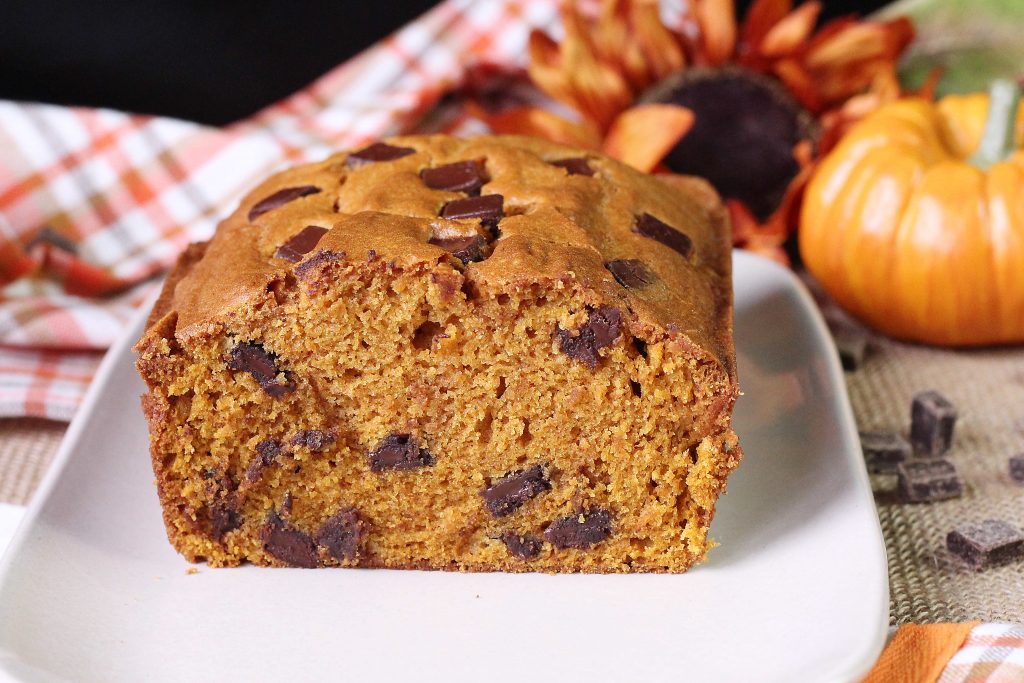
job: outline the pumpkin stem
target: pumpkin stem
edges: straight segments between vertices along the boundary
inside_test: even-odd
[[[998,79],[992,82],[989,92],[989,107],[985,127],[978,147],[970,162],[979,168],[986,169],[993,165],[1006,159],[1015,150],[1015,134],[1017,114],[1020,98],[1020,89],[1014,81],[1003,79]]]

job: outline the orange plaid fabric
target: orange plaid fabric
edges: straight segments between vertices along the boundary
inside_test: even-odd
[[[978,625],[971,631],[963,645],[947,664],[938,679],[938,683],[1019,683],[1024,681],[1024,624],[987,623]]]
[[[181,121],[102,110],[0,102],[0,416],[34,416],[70,420],[102,355],[186,244],[207,238],[248,188],[275,169],[384,136],[424,129],[464,132],[481,130],[451,106],[425,118],[445,93],[465,83],[475,64],[523,65],[529,30],[556,24],[559,6],[553,0],[450,0],[280,103],[223,130]]]

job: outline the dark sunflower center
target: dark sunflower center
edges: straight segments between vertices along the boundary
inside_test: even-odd
[[[777,80],[738,68],[715,69],[693,68],[668,77],[645,94],[642,101],[671,103],[690,108],[696,116],[693,127],[663,161],[673,172],[706,177],[724,198],[741,200],[760,221],[768,218],[780,204],[787,187],[800,169],[793,156],[793,147],[801,140],[813,137],[815,122]]]

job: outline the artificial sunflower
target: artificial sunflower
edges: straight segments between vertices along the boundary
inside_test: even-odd
[[[736,20],[733,0],[694,0],[672,29],[662,21],[657,0],[603,0],[594,12],[586,13],[578,3],[568,1],[563,11],[564,37],[560,43],[540,31],[531,34],[528,77],[543,93],[572,110],[564,116],[542,107],[521,107],[484,116],[495,131],[537,135],[568,144],[597,149],[645,171],[660,169],[706,177],[726,199],[732,214],[736,244],[785,260],[781,247],[795,225],[800,195],[815,159],[836,142],[846,128],[882,103],[901,95],[894,64],[913,37],[913,27],[906,18],[874,22],[841,17],[815,29],[822,5],[814,0],[793,8],[791,0],[755,0],[741,23]]]

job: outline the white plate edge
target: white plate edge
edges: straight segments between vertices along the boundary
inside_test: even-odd
[[[870,508],[877,511],[867,470],[861,457],[862,448],[839,354],[820,309],[805,285],[791,270],[770,259],[750,253],[734,250],[734,255],[741,259],[751,259],[759,261],[780,273],[793,285],[801,305],[807,312],[818,340],[823,346],[831,350],[828,369],[829,379],[842,389],[836,395],[841,421],[841,438],[849,458],[855,458],[853,464],[857,481],[860,485],[858,494]],[[883,559],[880,569],[883,578],[882,605],[880,611],[882,615],[869,646],[861,653],[855,653],[848,658],[850,662],[848,671],[839,673],[833,681],[853,682],[860,681],[874,666],[887,640],[889,627],[889,598],[890,594],[887,552],[879,521],[872,527]]]

